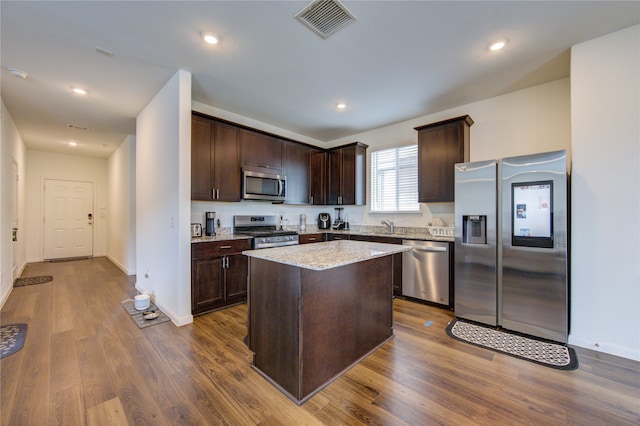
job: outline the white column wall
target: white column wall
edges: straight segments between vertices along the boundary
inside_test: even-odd
[[[152,294],[155,302],[178,326],[192,321],[190,295],[190,131],[191,109],[191,74],[184,71],[178,71],[150,102],[137,117],[136,146],[136,262],[137,290]]]
[[[640,25],[577,45],[572,48],[571,81],[573,171],[572,176],[572,302],[570,343],[640,361],[640,83]]]

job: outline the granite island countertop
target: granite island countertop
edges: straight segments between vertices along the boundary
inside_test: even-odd
[[[411,250],[411,246],[370,242],[342,240],[317,243],[255,250],[242,251],[244,255],[270,261],[318,271],[324,270],[398,253]]]

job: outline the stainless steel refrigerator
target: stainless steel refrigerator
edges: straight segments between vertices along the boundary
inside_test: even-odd
[[[569,327],[568,232],[568,210],[566,152],[562,151],[459,164],[455,164],[455,217],[454,308],[456,316],[462,318],[563,343],[567,342]]]

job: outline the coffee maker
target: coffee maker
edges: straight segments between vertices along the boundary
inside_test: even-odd
[[[340,207],[334,208],[335,212],[335,218],[332,227],[335,230],[340,230],[345,229],[345,223],[342,216],[342,211],[343,213],[344,208]]]
[[[205,215],[205,234],[208,236],[214,236],[216,235],[215,230],[215,219],[216,213],[214,212],[206,212]]]
[[[320,213],[318,217],[318,229],[329,229],[331,224],[331,218],[329,214],[327,213]]]

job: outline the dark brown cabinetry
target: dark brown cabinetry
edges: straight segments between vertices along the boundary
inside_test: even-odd
[[[192,200],[213,201],[241,201],[242,168],[246,167],[255,170],[287,175],[286,204],[339,205],[366,205],[366,153],[367,145],[357,142],[328,150],[317,148],[205,115],[194,111],[192,115],[191,194]]]
[[[469,143],[470,127],[473,123],[471,117],[467,115],[415,128],[418,132],[418,178],[419,202],[454,202],[454,163],[469,161]]]
[[[245,301],[247,296],[248,259],[240,253],[251,248],[250,239],[246,240],[194,243],[192,245],[191,289],[192,307],[192,315],[201,314],[216,309]]]
[[[239,129],[229,125],[198,115],[192,114],[191,145],[191,199],[206,201],[216,200],[225,201],[240,201],[241,195],[241,182],[239,162]]]
[[[331,233],[327,233],[326,236],[326,241],[344,240],[348,240],[350,239],[350,235],[345,233],[346,234]]]
[[[309,203],[313,205],[326,205],[326,197],[327,161],[327,154],[325,151],[312,149],[310,153],[310,194]]]
[[[241,160],[242,166],[251,166],[272,169],[278,173],[282,172],[283,164],[283,153],[284,145],[281,139],[251,130],[241,129]]]
[[[299,244],[304,244],[320,242],[324,241],[324,235],[321,233],[315,233],[313,234],[300,234],[299,237]]]
[[[402,253],[397,253],[392,255],[392,278],[393,292],[394,296],[402,296]],[[398,238],[374,236],[351,235],[349,239],[353,240],[384,243],[389,244],[395,244],[402,245],[402,240]]]
[[[367,145],[358,142],[328,151],[327,204],[336,205],[362,205],[366,204],[366,153]]]
[[[287,178],[286,199],[286,204],[309,204],[310,198],[310,153],[311,149],[308,146],[291,142],[284,142],[284,174]]]

